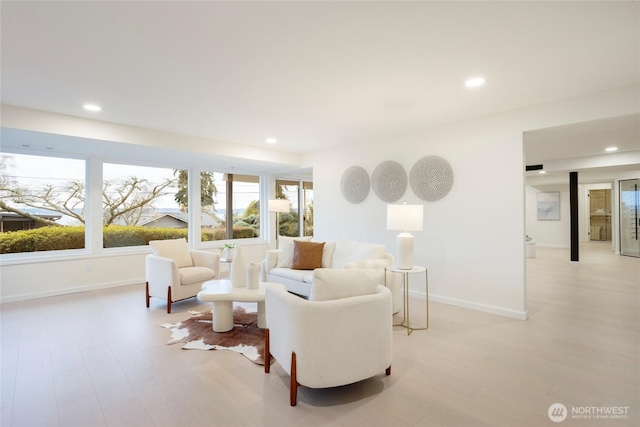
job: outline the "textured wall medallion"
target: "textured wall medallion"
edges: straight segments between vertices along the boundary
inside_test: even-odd
[[[345,171],[341,179],[341,191],[344,198],[349,202],[355,204],[359,203],[365,200],[370,190],[370,181],[369,176],[365,169],[359,166],[352,166]]]
[[[413,191],[420,199],[431,202],[439,200],[448,194],[453,185],[454,177],[452,168],[444,158],[434,155],[426,156],[418,160],[411,169],[409,177],[411,187]]]
[[[392,161],[384,161],[375,168],[372,174],[372,187],[375,194],[382,200],[386,202],[394,202],[401,198],[405,193],[407,186],[407,175],[403,167],[398,162]]]

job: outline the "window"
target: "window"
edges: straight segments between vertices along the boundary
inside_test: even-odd
[[[303,182],[303,209],[304,215],[303,219],[304,225],[304,236],[313,236],[313,182]]]
[[[308,181],[276,180],[276,197],[289,200],[291,204],[291,209],[289,213],[284,213],[280,215],[280,222],[278,226],[280,235],[296,237],[297,236],[313,236],[313,183]],[[303,234],[299,233],[302,225]],[[299,213],[302,212],[302,217]]]
[[[258,176],[207,172],[202,172],[201,177],[202,222],[202,241],[228,240],[260,237],[260,181]]]
[[[76,249],[85,249],[85,187],[86,165],[85,160],[29,155],[1,153],[0,158],[0,250],[1,254]]]
[[[0,254],[77,249],[85,249],[85,236],[102,231],[102,248],[145,246],[151,240],[189,238],[189,210],[193,208],[193,203],[201,203],[201,216],[195,222],[200,229],[201,242],[255,238],[260,237],[260,199],[261,189],[259,176],[208,172],[200,172],[200,194],[195,194],[191,200],[190,174],[189,170],[110,163],[102,163],[102,183],[92,186],[85,182],[87,176],[95,176],[88,173],[86,160],[31,155],[0,153]],[[102,211],[85,217],[85,200],[88,196],[100,200]],[[88,191],[87,188],[101,188],[102,191]]]
[[[103,168],[103,247],[108,248],[145,245],[151,240],[157,240],[188,237],[188,217],[187,213],[188,199],[188,172],[183,170],[104,163]]]

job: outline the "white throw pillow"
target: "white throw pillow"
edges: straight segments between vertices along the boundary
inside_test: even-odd
[[[189,251],[189,247],[185,238],[179,238],[181,239],[159,240],[149,241],[149,245],[151,248],[154,255],[172,259],[176,262],[179,268],[193,266],[193,262]]]
[[[276,268],[291,268],[293,265],[293,251],[294,247],[293,242],[294,240],[303,241],[311,241],[313,236],[301,237],[296,237],[278,236],[278,243],[279,246],[278,251],[278,257],[277,261]]]
[[[312,284],[309,300],[314,301],[322,301],[339,299],[363,295],[367,295],[376,293],[378,284],[380,284],[380,272],[372,270],[352,269],[333,269],[322,268],[314,270]]]
[[[336,242],[334,241],[327,241],[323,249],[322,264],[322,268],[330,268],[335,249]]]
[[[389,264],[389,260],[385,259],[367,259],[355,261],[346,264],[344,268],[367,269],[380,270],[384,270]]]
[[[337,240],[331,264],[331,267],[340,269],[345,267],[345,265],[351,262],[366,259],[382,259],[385,257],[386,249],[386,245],[378,244],[365,243],[357,241],[343,240]]]

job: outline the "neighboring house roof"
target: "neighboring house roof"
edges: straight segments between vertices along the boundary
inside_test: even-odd
[[[0,211],[0,219],[3,221],[32,221],[32,219],[18,214],[13,212]],[[62,216],[61,214],[49,213],[35,213],[27,212],[36,217],[53,221],[59,220]]]
[[[169,217],[173,218],[186,224],[188,224],[188,220],[184,218],[182,218],[178,215],[174,214],[170,214],[166,213],[150,219],[145,220],[139,223],[138,225],[143,226],[161,220],[162,218]]]
[[[152,216],[146,218],[141,220],[138,225],[143,226],[156,222],[164,218],[169,217],[173,218],[186,224],[188,224],[188,212],[173,212],[171,213],[164,213]],[[215,219],[208,215],[202,213],[201,218],[201,225],[207,227],[214,227],[220,224],[215,220]]]

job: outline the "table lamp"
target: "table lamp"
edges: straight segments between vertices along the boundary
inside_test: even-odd
[[[414,249],[414,237],[407,231],[418,231],[423,229],[423,205],[408,205],[405,203],[401,205],[387,205],[387,230],[398,230],[402,231],[397,237],[397,268],[404,270],[411,270],[414,265],[413,261]]]
[[[278,246],[279,226],[279,213],[286,213],[290,211],[290,202],[285,199],[273,199],[268,201],[268,212],[276,212],[276,247]]]

